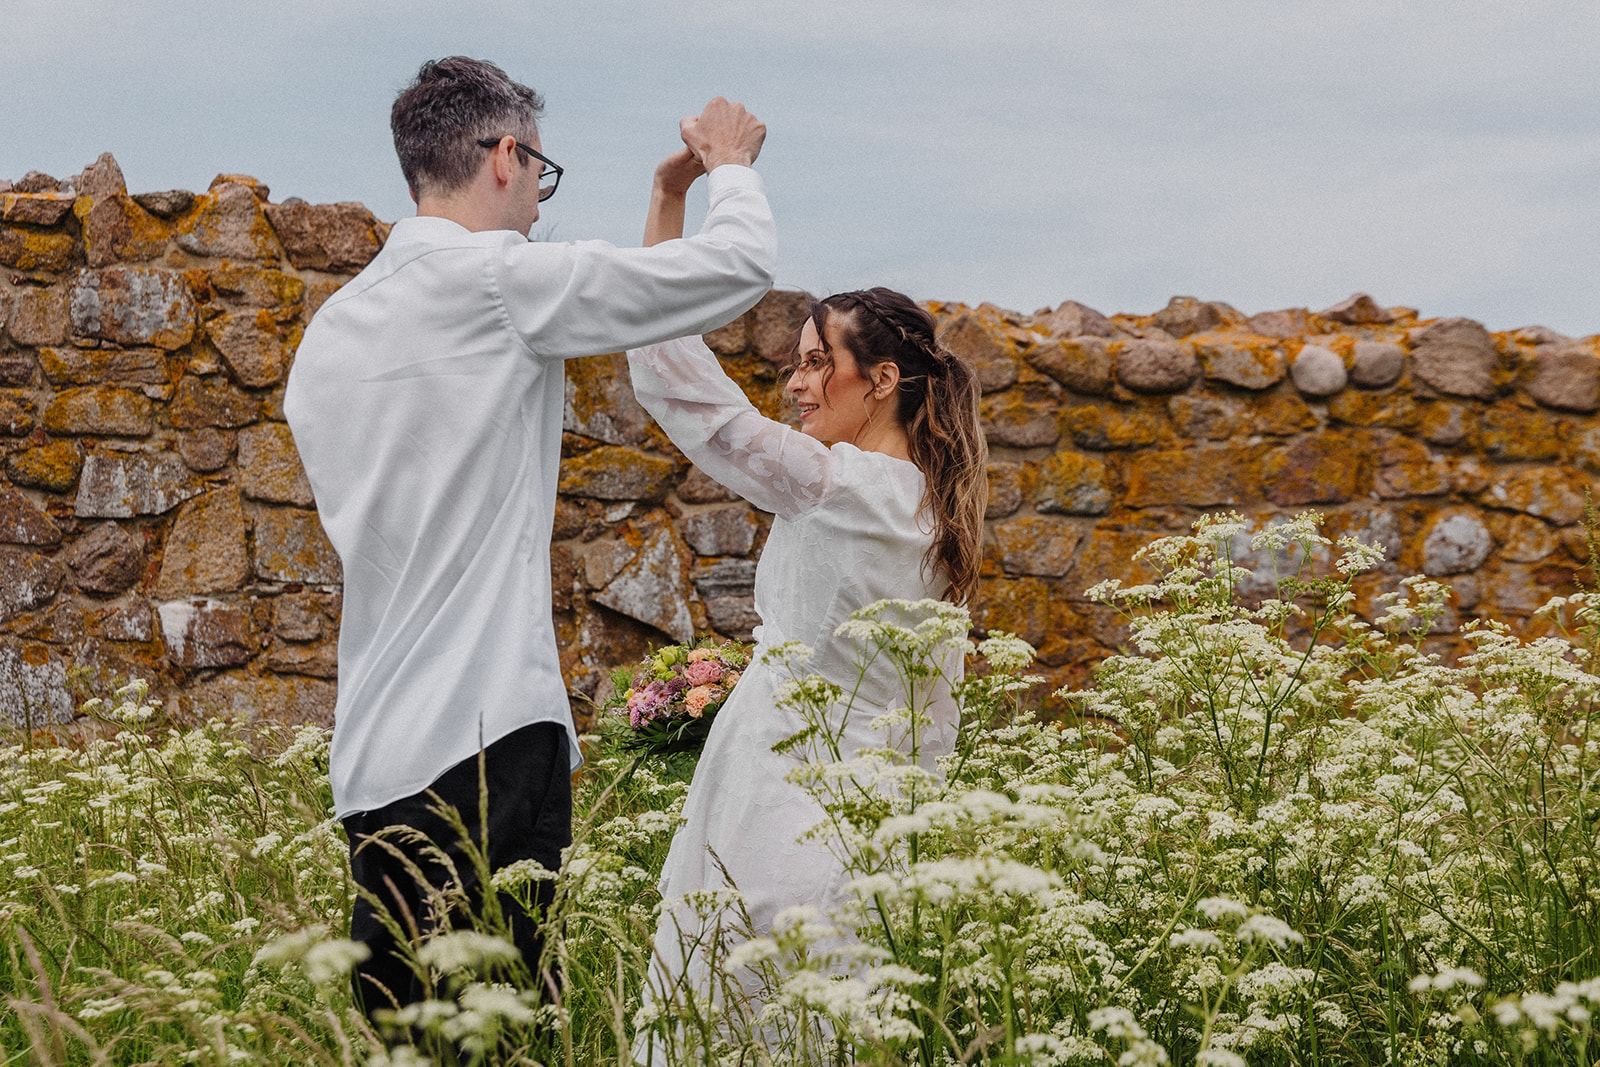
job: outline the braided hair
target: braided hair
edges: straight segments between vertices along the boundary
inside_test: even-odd
[[[811,317],[824,352],[830,352],[827,327],[832,322],[838,342],[851,353],[864,376],[873,367],[891,359],[900,370],[894,415],[907,434],[910,458],[926,478],[922,509],[934,519],[934,541],[924,560],[924,570],[942,569],[950,582],[946,598],[959,604],[970,599],[977,585],[987,493],[987,447],[978,422],[979,387],[972,367],[938,343],[934,317],[902,293],[881,287],[832,295],[811,304]],[[824,389],[831,374],[831,365],[824,370]]]

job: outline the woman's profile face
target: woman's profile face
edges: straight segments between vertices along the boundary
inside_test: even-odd
[[[830,351],[824,352],[814,321],[809,318],[802,327],[796,367],[786,387],[799,408],[803,432],[827,444],[838,442],[854,443],[868,422],[867,398],[873,383],[861,374],[854,355],[840,342],[835,328],[829,327]]]

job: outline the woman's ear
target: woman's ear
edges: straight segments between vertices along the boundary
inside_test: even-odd
[[[873,383],[872,395],[878,399],[883,399],[893,394],[900,381],[900,367],[892,360],[886,360],[872,368],[871,376]]]

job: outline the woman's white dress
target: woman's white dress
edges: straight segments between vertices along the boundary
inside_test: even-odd
[[[884,735],[869,728],[871,719],[908,701],[893,667],[879,658],[857,687],[860,647],[834,631],[854,611],[878,600],[938,598],[948,585],[943,575],[925,576],[923,560],[932,539],[928,519],[918,520],[925,478],[911,462],[841,443],[830,447],[758,412],[697,336],[628,352],[635,396],[674,442],[701,470],[775,518],[756,571],[755,608],[761,619],[752,664],[717,717],[699,761],[660,881],[663,905],[656,941],[656,980],[696,969],[697,960],[682,959],[679,927],[694,915],[680,903],[685,894],[727,887],[723,867],[742,897],[754,934],[763,935],[782,910],[801,903],[826,909],[838,899],[844,877],[840,864],[822,844],[797,840],[823,819],[823,811],[800,787],[785,780],[799,756],[773,753],[772,746],[804,728],[796,713],[774,706],[773,693],[788,676],[760,664],[761,650],[798,640],[816,653],[806,669],[857,694],[843,727],[842,752],[885,745]],[[926,767],[954,747],[958,710],[946,684],[939,684],[925,699],[934,723],[921,732],[918,755]]]

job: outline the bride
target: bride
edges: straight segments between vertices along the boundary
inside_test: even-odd
[[[901,706],[908,700],[893,666],[879,661],[858,684],[859,646],[834,632],[851,613],[882,598],[968,600],[977,583],[986,492],[986,448],[977,422],[978,387],[972,369],[937,343],[933,316],[900,293],[878,287],[815,301],[801,330],[787,391],[798,406],[801,430],[762,417],[697,336],[628,352],[635,396],[679,448],[704,472],[775,518],[755,575],[755,607],[762,620],[751,665],[716,719],[698,764],[661,878],[662,908],[646,1002],[668,1001],[682,984],[703,992],[710,983],[703,951],[707,937],[685,895],[732,887],[739,891],[750,933],[763,937],[781,911],[803,903],[825,910],[841,898],[844,869],[823,844],[799,841],[825,814],[800,787],[785,780],[796,757],[774,753],[772,747],[803,728],[797,714],[774,705],[773,693],[784,677],[762,662],[761,651],[795,640],[815,651],[808,668],[855,695],[856,714],[837,724],[844,756],[886,743],[859,709]],[[677,238],[682,232],[685,194],[701,168],[685,149],[658,166],[644,244]],[[929,768],[955,745],[958,711],[946,678],[927,706],[933,720],[918,740],[918,759]]]

